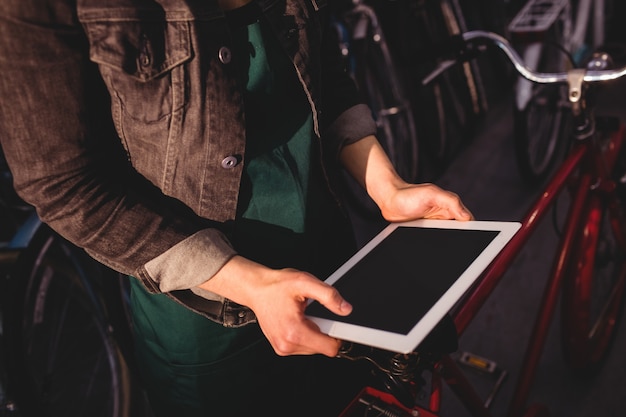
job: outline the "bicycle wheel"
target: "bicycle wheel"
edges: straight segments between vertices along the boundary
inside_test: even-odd
[[[475,115],[468,111],[469,97],[464,90],[460,68],[452,68],[440,76],[440,79],[433,82],[429,91],[422,92],[422,97],[431,96],[429,101],[435,105],[426,113],[430,114],[435,113],[430,123],[434,123],[433,134],[429,136],[427,144],[430,151],[430,155],[435,165],[444,170],[454,158],[458,154],[474,135],[475,127]]]
[[[419,166],[418,142],[411,107],[407,99],[401,101],[396,97],[390,96],[389,89],[381,76],[381,68],[369,65],[364,71],[364,82],[369,103],[374,113],[377,126],[377,135],[399,175],[408,182],[416,182],[419,176],[418,170]]]
[[[607,195],[596,193],[590,197],[582,219],[584,223],[577,238],[577,248],[574,252],[568,268],[568,277],[565,281],[562,308],[562,333],[565,358],[572,369],[584,374],[594,371],[599,368],[609,349],[615,333],[617,323],[622,313],[626,284],[626,213],[624,204],[614,192]]]
[[[362,100],[370,106],[377,128],[377,137],[399,175],[407,181],[412,182],[419,180],[419,166],[420,162],[417,135],[411,103],[405,96],[404,79],[395,63],[376,13],[373,8],[365,4],[339,2],[335,4],[336,32],[341,51],[344,57],[346,70],[350,73],[359,89]],[[349,175],[342,175],[340,182],[342,187],[341,198],[349,208],[353,221],[365,224],[377,231],[385,222],[378,207],[363,188]]]
[[[98,291],[94,286],[99,276],[97,265],[82,252],[65,242],[46,227],[42,226],[18,261],[15,270],[9,279],[10,302],[5,311],[9,385],[10,395],[15,401],[22,416],[99,416],[108,417],[129,415],[129,373],[120,351],[113,338]]]
[[[535,184],[544,179],[549,172],[567,135],[564,134],[568,118],[567,87],[561,86],[534,84],[524,80],[518,83],[516,93],[517,99],[514,108],[514,130],[515,156],[522,179],[529,184]],[[563,53],[551,43],[546,42],[541,47],[541,55],[536,69],[541,72],[560,72],[564,71],[566,60]],[[519,97],[523,90],[529,91],[529,98],[524,102],[520,103]]]
[[[345,18],[353,33],[351,48],[354,60],[353,75],[364,97],[371,109],[378,128],[377,136],[391,161],[401,177],[410,182],[417,181],[419,174],[419,164],[418,141],[411,103],[404,95],[405,87],[390,51],[374,10],[368,7],[361,5],[358,12],[352,16],[348,14]],[[363,22],[369,22],[366,33],[358,34]]]
[[[415,118],[425,133],[420,136],[427,157],[421,159],[427,161],[437,176],[443,172],[454,158],[473,138],[476,123],[484,111],[484,93],[477,82],[479,76],[476,66],[468,62],[449,68],[426,86],[422,86],[422,79],[432,71],[433,67],[443,59],[442,52],[450,49],[452,36],[461,32],[461,27],[455,11],[453,5],[446,1],[430,1],[421,0],[408,3],[408,13],[412,20],[410,31],[415,46],[411,52],[410,66],[417,79],[412,96],[414,100]]]

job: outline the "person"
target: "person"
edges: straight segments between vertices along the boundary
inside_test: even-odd
[[[399,177],[375,137],[376,127],[368,107],[359,101],[355,85],[343,69],[329,22],[329,1],[318,0],[4,0],[0,6],[0,136],[17,192],[36,208],[42,220],[104,265],[129,276],[138,367],[156,416],[244,415],[268,413],[275,415],[334,415],[346,398],[334,394],[352,385],[335,357],[342,342],[324,334],[303,314],[307,300],[316,300],[337,315],[351,314],[350,302],[322,280],[356,249],[335,180],[337,169],[346,169],[366,190],[389,222],[425,217],[467,220],[472,216],[456,195],[431,184],[411,184]]]

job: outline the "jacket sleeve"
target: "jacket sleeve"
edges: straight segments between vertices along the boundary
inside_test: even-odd
[[[76,16],[75,4],[70,1],[48,1],[46,6],[35,0],[5,0],[0,3],[0,136],[3,150],[13,176],[16,191],[37,209],[41,219],[73,243],[83,248],[95,258],[115,270],[141,278],[149,290],[156,292],[190,288],[210,278],[235,252],[217,226],[198,217],[180,202],[167,196],[132,169],[113,127],[109,97],[95,65],[89,61],[86,39]],[[180,253],[194,249],[183,264],[180,259]]]

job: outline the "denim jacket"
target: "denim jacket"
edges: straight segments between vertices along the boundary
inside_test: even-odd
[[[224,233],[235,216],[245,148],[245,114],[242,102],[242,88],[237,82],[232,62],[231,39],[224,14],[213,0],[5,0],[0,3],[0,137],[18,194],[36,207],[42,220],[96,259],[118,271],[139,277],[150,291],[166,293],[193,309],[227,325],[238,325],[254,319],[249,311],[238,312],[233,319],[223,317],[230,303],[219,296],[194,288],[214,275],[235,253]],[[342,68],[330,25],[327,0],[256,0],[294,66],[310,104],[316,134],[325,155],[336,155],[341,146],[375,133],[375,125],[367,107],[359,103],[354,85]]]

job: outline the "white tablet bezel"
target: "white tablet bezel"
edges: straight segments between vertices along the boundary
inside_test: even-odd
[[[336,338],[378,348],[401,353],[408,353],[414,350],[459,300],[521,227],[520,222],[484,221],[464,221],[421,219],[416,221],[393,223],[386,227],[324,281],[332,285],[387,237],[398,227],[411,227],[468,230],[496,231],[500,232],[474,260],[443,295],[427,312],[406,335],[391,332],[308,315],[306,316],[317,324],[322,332]]]

